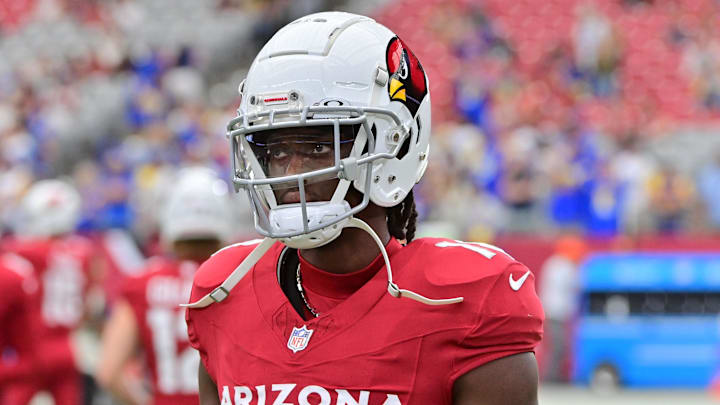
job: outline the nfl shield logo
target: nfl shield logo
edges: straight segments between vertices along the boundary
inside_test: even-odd
[[[308,329],[304,324],[302,328],[298,328],[294,327],[287,344],[288,348],[292,350],[295,353],[306,348],[311,336],[314,331]]]

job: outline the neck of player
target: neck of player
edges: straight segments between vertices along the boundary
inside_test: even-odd
[[[347,274],[362,269],[370,264],[381,253],[379,248],[370,235],[361,229],[353,228],[345,228],[339,237],[332,242],[319,248],[302,250],[300,253],[305,260],[322,270],[337,274]],[[384,246],[390,241],[390,234],[388,229],[385,209],[371,203],[368,207],[355,216],[364,221],[377,233]]]

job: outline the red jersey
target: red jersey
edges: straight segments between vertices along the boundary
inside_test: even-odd
[[[70,333],[80,325],[85,314],[85,299],[90,280],[89,275],[93,249],[90,240],[77,236],[70,236],[62,238],[13,240],[7,241],[6,248],[33,263],[39,282],[40,310],[36,313],[37,323],[41,325],[41,345],[38,349],[39,355],[43,360],[44,370],[49,373],[62,373],[70,369],[75,369],[75,361],[70,340]]]
[[[7,254],[0,254],[0,331],[0,389],[0,399],[3,399],[3,388],[9,384],[26,379],[35,371],[33,357],[38,336],[37,331],[37,325],[33,323],[34,315],[38,310],[38,283],[31,264],[17,255]]]
[[[452,387],[458,377],[492,360],[519,353],[533,351],[541,338],[544,314],[534,288],[534,277],[528,269],[497,248],[488,245],[426,238],[417,240],[403,247],[393,239],[387,247],[395,281],[399,286],[433,298],[465,297],[462,303],[438,306],[431,306],[407,299],[397,299],[387,294],[387,275],[384,269],[377,271],[362,286],[332,308],[307,321],[301,318],[287,299],[278,282],[278,261],[284,245],[276,243],[237,285],[226,300],[201,309],[188,309],[186,316],[191,344],[199,351],[206,368],[217,385],[222,404],[363,404],[367,405],[452,404]],[[195,277],[191,302],[214,290],[249,253],[254,246],[236,245],[220,251],[202,265]]]
[[[187,302],[190,292],[193,277],[197,269],[197,264],[188,261],[178,262],[165,259],[153,258],[149,262],[147,271],[141,276],[128,279],[121,291],[121,295],[131,306],[137,320],[141,345],[145,353],[146,362],[152,377],[153,401],[154,405],[188,404],[198,405],[197,371],[199,363],[199,357],[196,351],[191,348],[188,340],[183,311],[179,304]]]

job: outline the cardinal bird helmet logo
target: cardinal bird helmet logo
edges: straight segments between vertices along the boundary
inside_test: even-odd
[[[427,88],[425,72],[419,61],[400,38],[395,37],[390,40],[387,49],[386,56],[386,60],[390,77],[388,84],[388,92],[392,101],[399,101],[406,105],[414,117],[420,105],[427,93]]]

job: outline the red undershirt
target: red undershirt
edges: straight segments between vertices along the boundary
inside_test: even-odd
[[[378,255],[369,265],[355,272],[344,274],[336,274],[322,270],[307,261],[299,254],[302,285],[305,293],[306,299],[316,312],[320,314],[327,312],[356,292],[380,270],[385,268],[385,263],[382,254]],[[395,238],[391,238],[385,247],[389,258],[402,246]],[[308,316],[313,317],[310,313],[306,311]]]

